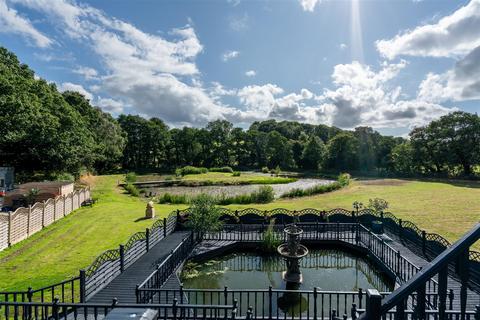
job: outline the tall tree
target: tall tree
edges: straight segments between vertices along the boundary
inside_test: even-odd
[[[309,169],[318,170],[325,157],[326,149],[325,145],[321,139],[316,136],[312,136],[307,142],[303,150],[302,155],[302,164],[305,169]]]
[[[327,156],[326,167],[339,170],[354,170],[358,168],[358,155],[359,143],[357,138],[351,133],[344,132],[337,135],[331,139],[327,145]]]

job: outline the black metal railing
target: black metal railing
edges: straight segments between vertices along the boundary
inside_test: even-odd
[[[104,319],[112,310],[132,309],[141,311],[149,309],[156,313],[156,319],[184,319],[188,320],[203,319],[221,319],[225,320],[237,318],[236,301],[229,305],[218,305],[204,304],[200,305],[179,303],[175,300],[169,304],[150,304],[146,305],[138,304],[118,304],[115,299],[111,304],[101,304],[79,303],[75,304],[61,303],[56,299],[52,302],[45,303],[33,302],[0,302],[0,310],[3,309],[0,319],[11,320],[50,320],[73,319],[77,320]]]
[[[375,290],[369,290],[367,298],[366,310],[361,319],[378,320],[395,310],[395,319],[403,319],[407,316],[405,313],[406,300],[413,292],[417,293],[416,303],[413,309],[413,317],[420,319],[426,319],[428,314],[432,314],[441,319],[447,318],[447,296],[448,274],[449,265],[454,264],[461,279],[459,319],[465,320],[471,314],[466,310],[467,302],[467,295],[469,275],[469,249],[474,243],[480,239],[480,222],[459,240],[454,244],[434,259],[431,263],[416,274],[398,289],[382,300],[382,296]],[[431,312],[427,313],[427,305],[425,299],[426,285],[435,275],[438,275],[438,308],[435,314]],[[477,305],[476,315],[474,311],[476,318],[480,317],[480,309]]]
[[[179,266],[179,265],[185,261],[192,251],[193,247],[195,246],[196,240],[195,234],[192,232],[185,238],[181,242],[156,268],[141,284],[137,285],[136,292],[137,298],[140,291],[146,289],[156,288],[160,288],[175,271]],[[148,293],[145,293],[144,296],[145,301],[149,300]]]

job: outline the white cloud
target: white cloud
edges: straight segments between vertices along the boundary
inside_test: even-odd
[[[24,17],[20,16],[16,10],[7,6],[6,0],[0,0],[0,32],[17,34],[25,36],[29,39],[33,41],[37,46],[42,48],[49,47],[53,42],[52,40],[39,31],[32,25],[31,21]]]
[[[345,50],[347,47],[348,46],[344,43],[341,43],[339,46],[339,47],[341,50]]]
[[[58,86],[58,88],[61,92],[68,91],[74,91],[84,95],[85,98],[89,100],[92,100],[93,98],[92,94],[85,89],[82,85],[76,84],[69,82],[64,82]]]
[[[222,59],[225,63],[226,62],[230,60],[238,57],[240,53],[238,51],[230,50],[228,51],[227,51],[222,55]]]
[[[245,72],[245,75],[248,77],[255,77],[257,73],[256,72],[255,70],[249,70]]]
[[[321,0],[299,0],[300,3],[304,11],[314,12],[315,6],[321,2]]]
[[[471,0],[470,3],[462,7],[450,15],[442,18],[435,24],[431,24],[420,26],[412,30],[408,30],[400,34],[389,40],[381,40],[376,42],[377,48],[380,53],[387,58],[392,59],[399,55],[403,55],[441,57],[453,57],[466,54],[480,45],[480,0]]]
[[[246,12],[242,15],[238,15],[232,16],[229,19],[229,27],[233,30],[238,32],[241,31],[248,29],[249,25],[249,16]]]
[[[333,83],[337,86],[337,90],[326,90],[322,96],[316,98],[321,104],[317,112],[322,117],[331,124],[344,128],[351,128],[361,125],[367,125],[375,127],[410,127],[424,124],[452,110],[431,102],[420,99],[400,100],[401,87],[390,88],[388,82],[397,76],[401,69],[405,68],[406,62],[402,61],[396,64],[382,63],[382,69],[376,72],[369,67],[357,62],[335,66],[332,76]]]
[[[123,102],[119,101],[109,98],[100,98],[94,102],[94,103],[105,111],[112,113],[119,114],[123,112],[124,112],[124,107],[125,107]]]
[[[82,66],[72,71],[75,73],[81,75],[87,80],[96,80],[98,75],[97,69],[96,71],[95,69],[88,67],[82,67]]]

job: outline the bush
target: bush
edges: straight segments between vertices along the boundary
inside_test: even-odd
[[[190,174],[203,174],[208,173],[208,169],[203,167],[186,166],[182,168],[177,168],[175,172],[177,176],[184,176]]]
[[[266,167],[262,167],[261,171],[263,172],[261,173],[269,173],[269,168],[265,166]]]
[[[166,181],[170,181],[174,180],[174,177],[170,176],[167,176],[163,179]]]
[[[218,167],[210,168],[209,171],[212,172],[220,172],[229,173],[233,173],[233,169],[232,168],[228,166],[223,166],[225,167]]]
[[[268,203],[274,200],[274,192],[272,187],[268,185],[264,185],[266,186],[261,186],[258,191],[251,194],[253,202],[254,203]]]
[[[377,213],[383,212],[385,210],[389,207],[389,205],[387,201],[383,199],[379,198],[375,198],[373,199],[369,199],[369,203],[368,208],[371,209]]]
[[[161,195],[161,196],[157,198],[159,204],[168,204],[166,203],[173,204],[186,204],[190,202],[190,197],[184,194],[179,195],[175,194],[165,193]]]
[[[138,197],[140,193],[136,186],[130,183],[127,183],[124,187],[124,188],[129,194],[133,196]]]
[[[241,176],[241,172],[237,171],[236,171],[232,173],[232,176],[237,177]]]
[[[274,229],[275,219],[272,219],[269,224],[266,231],[265,230],[264,235],[262,243],[262,247],[264,251],[268,253],[272,253],[276,252],[277,248],[281,243],[281,241],[277,235],[275,234]]]
[[[346,173],[342,173],[338,176],[337,180],[340,184],[342,187],[350,184],[351,178],[350,174]]]
[[[127,173],[125,177],[125,181],[128,183],[132,183],[136,182],[137,178],[136,174],[134,172],[131,172]]]
[[[68,181],[72,182],[75,181],[75,177],[72,174],[68,173],[57,173],[51,178],[56,181]]]
[[[222,227],[223,223],[220,219],[222,215],[220,209],[216,206],[215,199],[207,194],[202,194],[192,200],[192,204],[189,210],[190,213],[188,219],[187,226],[191,228],[196,232],[202,235],[207,232],[211,232],[219,230]]]

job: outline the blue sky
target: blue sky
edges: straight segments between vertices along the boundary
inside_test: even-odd
[[[0,0],[0,42],[36,71],[38,76],[56,84],[60,90],[74,90],[84,93],[94,104],[115,115],[126,113],[160,117],[172,126],[203,126],[206,122],[217,119],[226,119],[244,128],[254,121],[272,118],[335,125],[346,129],[366,124],[386,134],[405,135],[410,129],[457,109],[475,112],[480,111],[480,0],[463,1],[443,0],[308,0],[248,1],[244,0],[206,1],[141,1]]]

